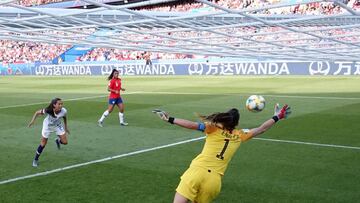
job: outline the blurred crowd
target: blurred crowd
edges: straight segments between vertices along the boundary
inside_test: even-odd
[[[28,63],[37,61],[46,62],[50,61],[64,52],[72,46],[66,45],[58,45],[42,43],[26,42],[18,41],[0,40],[0,64],[19,63]]]
[[[292,1],[290,0],[289,1],[281,1],[281,0],[239,0],[239,1],[234,1],[234,0],[212,0],[211,2],[225,8],[239,10],[239,9],[259,9],[260,10],[253,11],[249,13],[254,13],[254,14],[301,14],[301,15],[319,15],[319,14],[323,14],[323,15],[338,14],[346,11],[339,6],[331,2],[316,2],[316,3],[301,4],[301,5],[291,6],[290,8],[289,6],[284,6],[285,7],[273,8],[273,9],[259,9],[259,8],[265,7],[266,6],[278,4],[288,2],[291,3]],[[215,11],[218,10],[213,7],[210,7],[201,3],[181,4],[181,5],[176,5],[176,4],[162,7],[152,6],[152,7],[146,8],[151,11],[163,11],[163,12],[184,12],[185,11],[189,12]],[[360,0],[344,0],[342,2],[349,7],[355,10],[360,10]]]
[[[145,60],[149,58],[150,60],[165,59],[177,59],[194,58],[197,56],[193,55],[178,54],[164,53],[149,52],[143,51],[129,51],[117,49],[100,48],[96,48],[81,57],[77,57],[76,61],[113,61],[134,60]]]
[[[169,39],[165,39],[152,35],[135,35],[131,33],[126,37],[130,40],[144,40],[151,39],[157,43],[170,46],[187,46],[180,40],[175,40],[183,38],[197,40],[206,37],[214,45],[223,43],[225,41],[234,44],[238,43],[239,47],[248,46],[246,41],[241,40],[245,38],[252,40],[263,41],[275,41],[279,39],[285,39],[281,29],[272,27],[264,28],[245,27],[243,28],[235,28],[220,30],[217,31],[231,34],[238,33],[245,37],[233,38],[219,37],[210,32],[173,32],[169,31],[168,35],[174,38],[174,40]],[[0,40],[0,64],[37,62],[35,61],[46,62],[51,61],[71,47],[68,45],[59,45],[18,41]],[[141,60],[147,57],[154,59],[171,59],[198,58],[202,56],[180,54],[158,53],[150,53],[142,51],[135,51],[104,48],[95,48],[84,55],[77,58],[77,61],[106,61],[129,60]],[[318,2],[293,6],[270,9],[259,9],[250,13],[265,14],[290,14],[313,15],[330,15],[344,13],[345,10],[331,2]],[[196,2],[189,2],[184,4],[174,3],[167,4],[163,6],[154,6],[138,8],[153,11],[176,12],[201,12],[214,11],[215,8]],[[254,9],[285,2],[278,0],[241,0],[237,1],[231,0],[212,0],[212,2],[226,8],[235,9]],[[315,39],[309,39],[304,34],[304,40],[299,40],[300,35],[297,33],[290,33],[286,32],[286,37],[290,43],[298,44],[310,42]],[[25,6],[31,6],[62,1],[64,0],[19,0],[18,3]],[[343,0],[343,3],[355,10],[360,10],[360,0]],[[340,30],[326,31],[325,36],[337,35],[343,31],[345,36],[348,31],[339,29]],[[352,38],[344,38],[339,40],[348,40],[359,41],[357,36]],[[261,33],[270,32],[275,33],[271,35],[261,35]],[[324,35],[324,31],[314,34]],[[349,32],[354,33],[354,30],[348,30]]]
[[[217,32],[225,34],[221,36],[215,33],[190,31],[180,32],[170,32],[166,35],[172,39],[163,39],[158,36],[144,35],[140,35],[132,33],[121,33],[131,41],[139,40],[145,42],[144,46],[153,46],[155,42],[159,47],[167,46],[181,48],[190,52],[196,42],[203,41],[203,45],[196,47],[205,50],[211,50],[219,45],[223,46],[224,42],[236,48],[261,47],[265,50],[267,46],[271,50],[271,43],[283,44],[286,48],[289,44],[293,47],[298,47],[307,46],[311,43],[311,48],[334,48],[334,43],[331,39],[347,42],[360,43],[360,28],[334,29],[324,29],[323,31],[321,26],[315,27],[308,27],[302,28],[302,31],[311,30],[313,34],[323,36],[324,40],[302,33],[290,32],[285,29],[280,27],[273,26],[271,27],[247,27],[218,29]],[[0,40],[0,64],[16,63],[47,62],[51,61],[70,48],[70,45],[58,45],[39,43]],[[191,54],[178,54],[127,50],[110,48],[94,48],[83,55],[76,58],[76,62],[89,61],[109,61],[170,59],[202,58],[206,58],[207,56]],[[131,46],[136,42],[124,42],[124,46],[128,45]],[[268,43],[262,44],[254,45],[254,41]],[[151,41],[152,45],[147,45],[145,38]],[[341,48],[341,44],[337,43],[336,48]],[[233,37],[227,37],[226,34],[232,34]],[[184,41],[185,38],[193,42]],[[319,31],[313,31],[316,27]],[[275,49],[279,50],[279,46]]]
[[[332,14],[341,13],[345,11],[337,5],[331,2],[327,2],[322,2],[305,4],[289,7],[285,7],[255,11],[252,13],[265,14],[300,14],[305,15]],[[139,8],[136,9],[144,9],[153,11],[176,12],[182,12],[195,11],[193,12],[211,11],[216,9],[200,3],[194,1],[184,0],[181,3],[177,2],[169,3],[159,6],[158,5]],[[285,1],[279,0],[216,0],[210,0],[211,2],[223,7],[233,9],[253,9],[260,8],[265,6],[277,4],[287,2],[293,2],[293,0],[287,0]],[[65,1],[66,0],[18,0],[18,4],[25,6],[34,6]],[[360,0],[342,0],[347,6],[356,10],[360,10]]]
[[[64,0],[17,0],[18,4],[25,6],[36,6],[44,4],[54,3],[66,1]]]

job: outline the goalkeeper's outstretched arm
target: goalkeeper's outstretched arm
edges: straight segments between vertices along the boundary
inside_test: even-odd
[[[285,118],[291,113],[290,108],[288,105],[284,105],[280,110],[279,105],[278,103],[277,105],[276,103],[274,112],[275,110],[274,116],[270,119],[264,122],[263,124],[256,128],[251,129],[250,131],[253,137],[257,136],[265,132],[269,129],[278,121]]]
[[[174,118],[173,123],[174,124],[175,124],[181,127],[195,130],[198,130],[199,124],[199,123],[187,120],[186,119]]]
[[[252,135],[252,137],[258,136],[259,135],[263,133],[269,129],[275,124],[275,120],[271,118],[271,119],[268,120],[263,123],[263,124],[256,128],[251,129],[250,131]]]
[[[199,123],[184,119],[178,118],[170,117],[168,113],[164,111],[158,109],[154,109],[156,110],[151,111],[156,114],[163,120],[172,124],[175,124],[181,127],[189,129],[198,130],[199,128]]]

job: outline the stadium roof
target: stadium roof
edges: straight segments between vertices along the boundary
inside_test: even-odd
[[[331,1],[340,7],[345,12],[335,15],[266,15],[254,14],[255,12],[283,8],[288,8],[300,3],[284,3],[253,9],[233,10],[225,8],[204,0],[197,1],[208,5],[205,10],[189,12],[158,12],[131,10],[132,8],[172,1],[154,0],[118,6],[107,5],[93,0],[82,0],[86,2],[100,7],[93,9],[60,9],[24,7],[6,0],[0,3],[0,27],[0,39],[9,40],[40,42],[56,44],[65,44],[113,48],[128,50],[139,50],[155,52],[191,54],[214,56],[248,58],[270,60],[345,60],[352,61],[357,60],[360,55],[360,13],[353,10],[340,1]],[[303,1],[302,4],[313,2],[324,2],[317,0]],[[99,30],[105,31],[100,34]]]

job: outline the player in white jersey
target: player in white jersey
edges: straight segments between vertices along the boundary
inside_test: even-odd
[[[67,125],[67,121],[66,117],[67,111],[63,106],[63,101],[59,98],[54,98],[51,102],[46,108],[36,111],[33,116],[28,126],[31,127],[34,123],[36,119],[39,115],[46,115],[46,116],[43,122],[41,142],[37,149],[33,163],[33,168],[38,166],[39,155],[40,156],[47,143],[50,133],[55,132],[58,136],[55,141],[58,149],[60,149],[61,144],[65,145],[68,143],[66,134],[70,132],[69,131]],[[64,121],[62,124],[61,117]]]

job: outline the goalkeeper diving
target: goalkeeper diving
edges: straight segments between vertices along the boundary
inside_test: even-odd
[[[235,129],[239,123],[240,115],[238,109],[234,108],[225,112],[215,113],[205,116],[199,115],[201,122],[195,122],[170,116],[167,112],[157,109],[151,111],[158,115],[162,120],[181,127],[200,131],[206,134],[205,144],[202,151],[191,163],[189,167],[181,177],[181,180],[177,188],[173,203],[186,203],[189,201],[199,203],[204,203],[211,202],[216,198],[220,191],[222,178],[231,159],[240,146],[241,143],[246,141],[265,132],[269,129],[276,123],[286,118],[291,113],[289,105],[285,105],[281,108],[276,103],[273,116],[258,127],[251,129]]]

